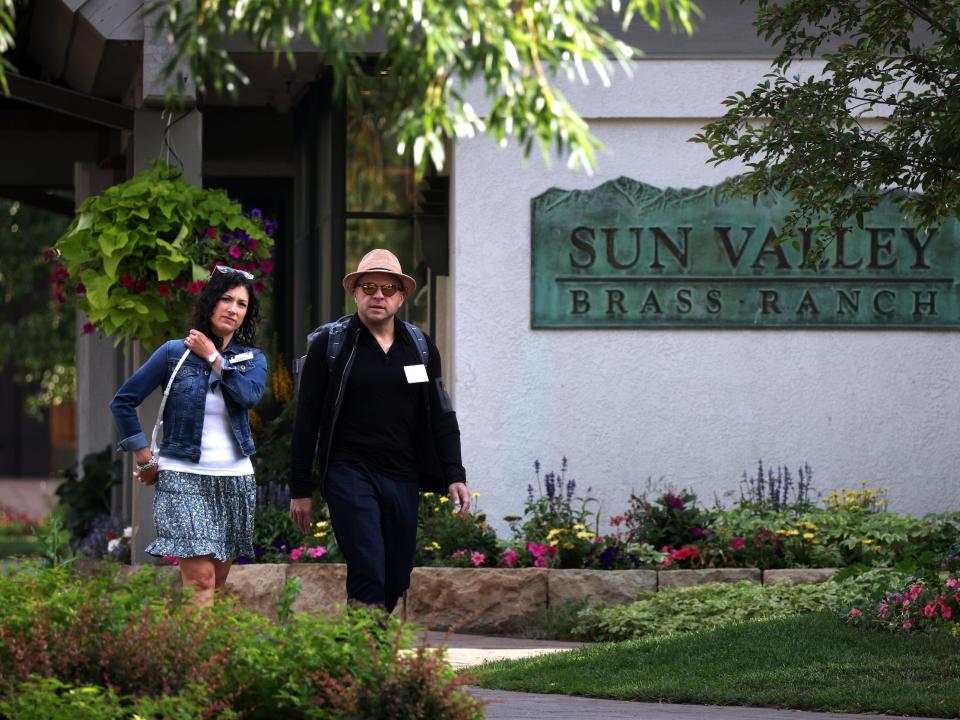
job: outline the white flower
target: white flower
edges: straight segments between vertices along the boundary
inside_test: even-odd
[[[129,526],[124,529],[123,533],[123,537],[126,538],[132,538],[132,527]]]

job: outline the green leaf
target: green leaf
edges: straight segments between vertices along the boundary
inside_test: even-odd
[[[110,229],[98,235],[97,240],[102,253],[106,256],[111,256],[116,250],[125,246],[128,241],[128,234],[114,229]]]
[[[194,281],[199,281],[206,280],[209,274],[206,269],[201,266],[194,263],[192,267],[192,277]]]
[[[89,212],[84,212],[79,215],[74,232],[86,230],[92,226],[93,220],[93,213]]]
[[[86,288],[86,298],[91,307],[95,309],[105,309],[109,304],[110,295],[109,292],[114,283],[112,279],[104,274],[88,269],[81,274],[81,279]]]
[[[175,260],[170,257],[158,256],[154,261],[153,266],[157,273],[157,278],[160,282],[174,279],[179,276],[183,268],[186,258],[179,260]]]

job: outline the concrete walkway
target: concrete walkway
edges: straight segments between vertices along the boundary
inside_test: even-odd
[[[604,700],[554,694],[523,693],[471,687],[471,692],[486,703],[486,720],[870,720],[889,719],[901,716],[840,714],[730,706],[708,706]],[[487,661],[502,659],[516,659],[572,649],[585,643],[560,642],[429,632],[425,639],[431,647],[445,646],[448,660],[457,669],[468,668]],[[913,720],[934,720],[914,716]]]

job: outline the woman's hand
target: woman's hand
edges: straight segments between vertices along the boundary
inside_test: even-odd
[[[195,329],[190,329],[184,343],[186,347],[199,357],[205,361],[213,353],[218,352],[216,347],[212,341],[202,332]]]
[[[134,468],[133,478],[147,485],[152,485],[156,482],[158,474],[158,466],[156,464],[142,471]],[[149,448],[142,448],[134,452],[134,457],[135,463],[142,465],[147,463],[154,457]]]

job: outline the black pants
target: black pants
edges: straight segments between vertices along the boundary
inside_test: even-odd
[[[338,462],[329,467],[325,484],[325,495],[335,536],[347,562],[347,598],[370,605],[381,605],[390,613],[408,586],[415,553],[419,492],[417,483],[398,482],[361,466]]]

